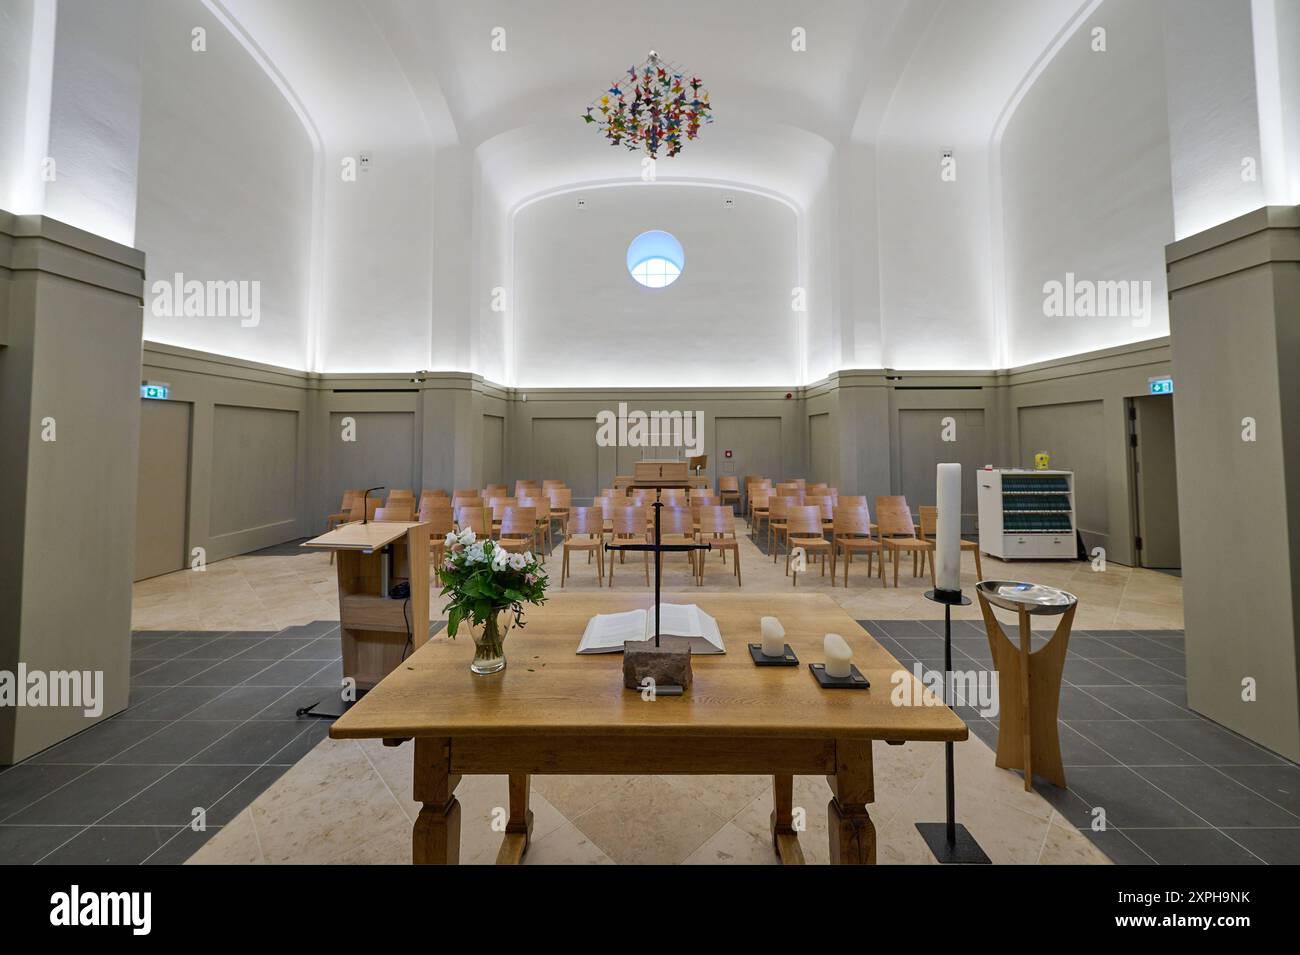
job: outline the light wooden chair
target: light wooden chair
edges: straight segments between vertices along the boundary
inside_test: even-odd
[[[536,540],[537,518],[536,508],[511,504],[504,507],[496,544],[506,551],[522,553],[531,550]]]
[[[344,523],[349,522],[352,518],[355,500],[363,492],[359,489],[349,489],[344,492],[339,512],[327,515],[325,532],[327,533]],[[335,553],[332,549],[329,554],[329,565],[334,563]]]
[[[394,489],[389,492],[385,501],[385,506],[390,507],[408,503],[414,513],[416,506],[416,499],[413,490],[407,489]]]
[[[868,560],[868,578],[871,576],[873,558],[880,555],[880,575],[882,588],[885,584],[883,555],[880,542],[872,537],[871,523],[867,506],[849,506],[841,504],[835,508],[832,533],[832,576],[834,576],[840,553],[844,553],[844,586],[848,587],[848,570],[855,553],[866,552]]]
[[[668,507],[674,507],[678,508],[686,506],[688,501],[687,493],[685,489],[673,488],[667,488],[662,490],[660,496],[660,500]]]
[[[332,530],[337,526],[350,520],[354,501],[361,491],[357,489],[347,489],[343,494],[340,511],[327,515],[325,532]]]
[[[734,554],[733,570],[738,586],[742,586],[740,563],[740,550],[736,534],[735,515],[731,507],[723,505],[713,505],[700,508],[697,538],[701,542],[707,542],[718,552],[725,567],[727,550]],[[707,553],[699,553],[697,584],[703,586]]]
[[[600,510],[603,518],[603,532],[607,535],[612,535],[612,522],[614,509],[619,506],[624,506],[624,500],[614,496],[604,496],[593,500],[593,507]]]
[[[563,480],[553,479],[544,479],[542,482],[542,488],[545,493],[554,488],[563,488],[567,486]]]
[[[598,586],[603,586],[605,562],[604,543],[604,512],[596,506],[572,508],[565,529],[562,546],[561,588],[570,572],[570,552],[575,551],[587,551],[589,564],[593,553],[597,559]]]
[[[474,497],[464,498],[458,497],[453,499],[452,503],[453,515],[454,520],[459,524],[460,522],[460,513],[463,508],[475,508],[482,509],[486,506],[480,497]]]
[[[399,501],[398,503],[375,509],[374,522],[412,522],[413,514],[410,505]]]
[[[933,545],[916,536],[917,532],[905,495],[877,496],[876,503],[876,520],[879,538],[886,554],[892,554],[894,586],[898,587],[898,572],[900,553],[905,550],[912,552],[914,577],[919,577],[921,573],[919,555]]]
[[[457,526],[460,530],[469,529],[473,530],[477,538],[481,540],[488,539],[492,536],[492,513],[490,509],[482,505],[474,506],[464,505],[454,512]]]
[[[518,498],[520,506],[531,507],[535,509],[537,522],[536,535],[538,545],[537,549],[544,563],[545,556],[554,546],[552,536],[550,506],[549,498],[540,494],[536,496],[530,495]]]
[[[749,519],[749,525],[751,537],[756,543],[760,524],[770,517],[770,503],[771,497],[767,489],[759,490],[756,486],[747,498],[750,510]]]
[[[835,503],[833,498],[820,496],[809,495],[805,499],[804,504],[808,506],[816,506],[821,510],[824,530],[830,530],[833,523],[833,510]]]
[[[352,512],[350,516],[350,522],[357,522],[365,519],[374,520],[376,511],[381,507],[381,500],[376,497],[366,497],[364,493],[354,496]],[[366,504],[363,514],[363,500]]]
[[[507,507],[519,506],[519,500],[515,497],[509,497],[502,495],[488,499],[487,504],[491,511],[493,524],[494,529],[500,526]]]
[[[643,506],[616,505],[611,508],[612,543],[649,543],[649,535],[647,531],[647,509]],[[619,553],[616,560],[611,558],[608,577],[609,587],[613,587],[615,566],[625,561],[626,553]],[[650,584],[650,575],[649,552],[643,552],[646,584]]]
[[[572,491],[564,487],[552,487],[546,493],[549,500],[550,511],[552,518],[560,523],[562,534],[567,535],[567,524],[572,507]]]
[[[616,475],[614,479],[614,488],[625,495],[635,479],[629,475]]]
[[[451,499],[445,490],[437,489],[427,489],[421,491],[417,508],[417,512],[427,504],[440,501],[450,505]]]
[[[509,488],[504,484],[491,484],[485,486],[479,493],[480,497],[487,501],[494,497],[504,497],[509,496]]]
[[[782,534],[787,533],[787,514],[790,508],[801,505],[795,496],[778,496],[768,498],[767,526],[768,530],[768,546],[772,553],[773,563],[777,561],[777,548],[780,544]]]
[[[667,545],[680,545],[696,543],[693,514],[688,507],[663,506],[660,510],[660,542]],[[697,559],[703,552],[692,550],[683,552],[683,556],[688,558],[693,578],[698,577]],[[651,522],[650,539],[653,540],[653,512]]]
[[[720,502],[724,505],[730,505],[734,508],[741,503],[741,495],[738,479],[733,475],[724,475],[719,477],[719,494]]]
[[[453,499],[460,497],[476,497],[480,496],[480,489],[474,488],[468,489],[454,489],[452,495]]]
[[[515,484],[515,488],[514,495],[516,498],[525,496],[534,497],[540,495],[541,491],[541,487],[537,481],[533,480],[518,480]]]
[[[805,489],[805,494],[810,497],[815,496],[820,497],[825,496],[829,488],[828,484],[820,482],[806,485]]]
[[[426,505],[422,507],[418,514],[418,522],[430,524],[430,566],[435,568],[439,566],[445,553],[445,538],[454,528],[453,510],[449,502],[438,503],[440,499],[434,498]]]
[[[787,532],[786,575],[792,574],[791,555],[796,548],[802,548],[806,558],[817,553],[821,558],[821,575],[825,575],[827,567],[827,560],[831,552],[831,543],[824,538],[822,528],[821,511],[819,507],[807,505],[794,505],[787,508],[786,518]],[[792,585],[797,587],[798,564],[793,566],[793,576]]]
[[[785,497],[794,497],[802,500],[802,489],[798,483],[794,482],[784,482],[777,484],[775,488],[776,496]]]
[[[918,508],[920,520],[920,537],[924,540],[937,542],[937,521],[938,507],[923,505]],[[977,580],[983,580],[980,549],[976,541],[960,539],[960,551],[969,551],[974,553]],[[930,549],[928,553],[930,562],[932,586],[936,586],[934,579],[934,549]]]
[[[759,479],[750,481],[745,484],[745,512],[748,517],[752,503],[751,499],[753,495],[761,491],[767,491],[769,494],[772,487],[772,481],[765,479]]]

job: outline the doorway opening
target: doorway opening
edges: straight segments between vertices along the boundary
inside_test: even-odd
[[[1179,574],[1181,566],[1174,428],[1173,398],[1168,395],[1130,397],[1127,401],[1131,503],[1134,518],[1136,566]]]

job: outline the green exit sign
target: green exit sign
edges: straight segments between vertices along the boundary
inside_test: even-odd
[[[1174,387],[1172,377],[1168,376],[1162,377],[1153,377],[1149,379],[1149,392],[1153,395],[1166,395],[1174,393]]]
[[[141,384],[140,394],[143,399],[167,400],[169,396],[169,385],[165,383],[154,383],[146,382]]]

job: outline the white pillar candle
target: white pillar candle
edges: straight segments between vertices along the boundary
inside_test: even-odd
[[[852,652],[847,642],[841,635],[833,633],[827,633],[824,638],[825,671],[828,676],[836,678],[848,678],[851,673]]]
[[[937,518],[935,556],[936,588],[945,591],[960,591],[961,473],[961,465],[957,463],[939,463],[937,467],[937,481],[936,492]]]
[[[783,626],[777,618],[770,616],[761,617],[762,653],[766,656],[775,657],[784,656],[785,640],[785,632]]]

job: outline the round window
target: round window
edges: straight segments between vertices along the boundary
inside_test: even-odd
[[[681,243],[670,233],[658,229],[639,234],[630,244],[627,251],[627,268],[632,277],[641,285],[651,288],[661,288],[671,284],[680,276],[685,261]]]

